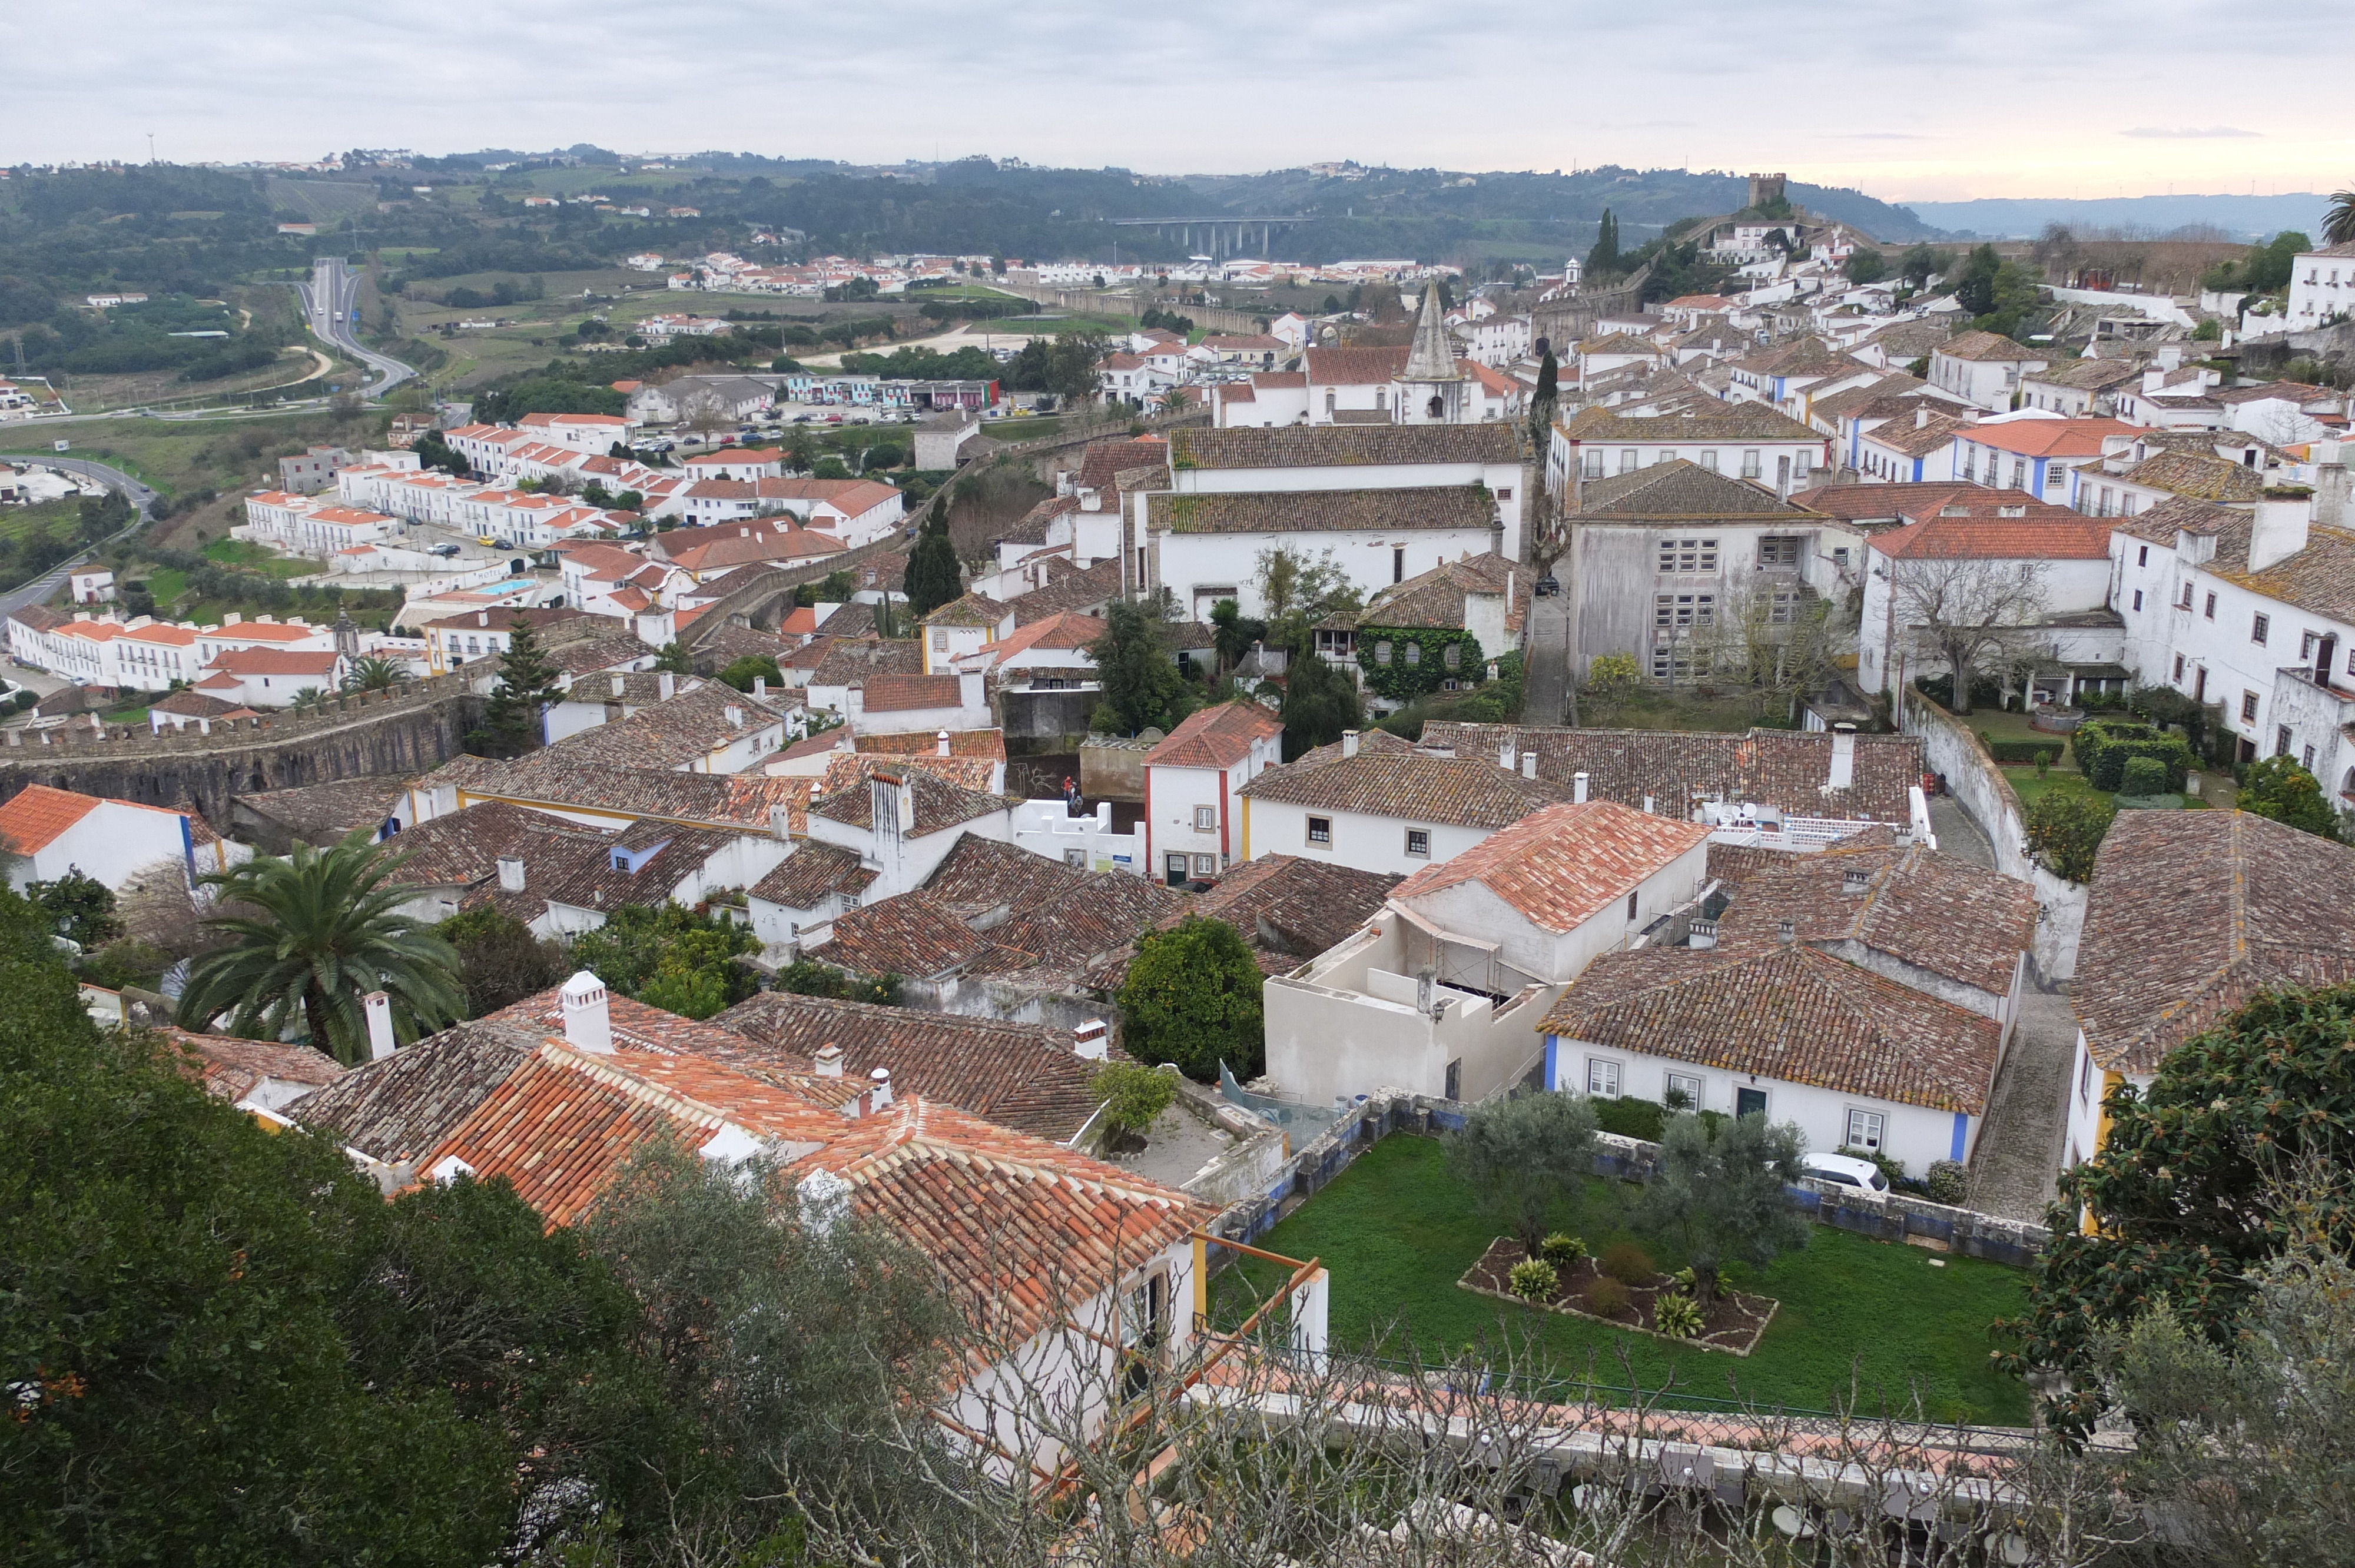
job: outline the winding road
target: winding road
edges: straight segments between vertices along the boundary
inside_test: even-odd
[[[361,345],[354,329],[360,277],[350,270],[344,257],[323,257],[315,260],[312,281],[297,285],[309,329],[323,341],[366,365],[378,378],[360,390],[365,397],[378,397],[418,374],[413,367]]]
[[[90,460],[59,455],[39,455],[19,460],[27,462],[77,473],[101,482],[123,493],[133,504],[135,514],[133,522],[112,536],[77,553],[74,556],[28,583],[0,595],[0,617],[31,605],[43,603],[59,589],[74,568],[92,556],[100,549],[144,524],[159,493],[123,471]]]

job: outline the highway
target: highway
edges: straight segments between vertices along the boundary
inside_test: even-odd
[[[135,507],[134,520],[123,530],[95,546],[85,549],[33,581],[0,596],[0,617],[34,604],[45,603],[63,584],[68,575],[99,548],[135,528],[146,520],[158,493],[120,469],[85,459],[46,454],[24,457],[17,461],[75,472],[101,482],[123,493]]]
[[[298,285],[307,324],[315,336],[368,366],[378,378],[360,390],[366,397],[378,397],[417,374],[413,367],[364,347],[357,338],[353,322],[359,291],[359,276],[350,270],[344,257],[323,257],[315,260],[312,281]]]

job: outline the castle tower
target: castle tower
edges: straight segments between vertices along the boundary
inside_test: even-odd
[[[1401,423],[1465,423],[1466,385],[1450,342],[1436,279],[1428,283],[1406,366],[1394,376],[1396,420]]]

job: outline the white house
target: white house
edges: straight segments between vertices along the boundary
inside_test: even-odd
[[[1283,726],[1273,711],[1253,701],[1240,700],[1196,711],[1146,753],[1143,826],[1147,872],[1176,886],[1192,879],[1213,879],[1227,866],[1250,858],[1241,798],[1242,790],[1280,761]]]
[[[2355,314],[2355,241],[2296,255],[2292,270],[2286,318],[2288,332],[2312,332]]]
[[[1695,898],[1705,882],[1709,828],[1599,802],[1550,805],[1444,863],[1428,864],[1394,888],[1380,915],[1298,973],[1271,977],[1263,986],[1268,1066],[1284,1094],[1319,1101],[1392,1086],[1453,1099],[1478,1099],[1520,1080],[1540,1062],[1539,1022],[1553,1001],[1599,957],[1640,938],[1663,916]]]
[[[2012,408],[2025,376],[2046,368],[2051,362],[2051,351],[2033,350],[1997,333],[1970,331],[1955,334],[1930,351],[1929,382],[1983,409],[2000,412]]]
[[[29,784],[0,806],[0,856],[6,859],[8,885],[21,892],[31,882],[57,880],[75,871],[118,891],[142,871],[165,861],[182,868],[188,878],[222,871],[250,857],[250,848],[222,840],[192,813]]]
[[[1012,842],[1012,804],[1004,797],[967,789],[916,764],[861,757],[858,768],[831,792],[811,800],[807,814],[810,842],[850,852],[874,878],[851,890],[864,903],[888,898],[921,886],[963,835],[972,834],[998,842]],[[828,889],[841,892],[848,878]]]
[[[2113,418],[2054,417],[2049,414],[2025,411],[1980,420],[1956,430],[1950,471],[1963,482],[2020,492],[2064,505],[2072,490],[2071,471],[2086,465],[2100,466],[2111,438],[2132,438],[2137,429]]]
[[[1355,732],[1345,732],[1341,741],[1264,774],[1243,788],[1243,859],[1276,853],[1328,862],[1366,872],[1407,874],[1458,855],[1541,807],[1561,800],[1564,792],[1535,779],[1533,757],[1529,776],[1500,767],[1495,758],[1429,756],[1386,735],[1369,745]]]
[[[1683,459],[1707,470],[1754,482],[1784,496],[1807,486],[1814,473],[1830,464],[1829,439],[1761,401],[1643,417],[1593,406],[1553,426],[1548,455],[1550,493],[1574,497],[1579,482]]]

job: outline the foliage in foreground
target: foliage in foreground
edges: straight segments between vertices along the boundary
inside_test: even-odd
[[[596,974],[613,991],[691,1019],[706,1019],[754,994],[758,979],[735,957],[758,951],[762,944],[750,927],[667,902],[660,906],[630,905],[611,910],[603,926],[573,938],[570,967]]]

